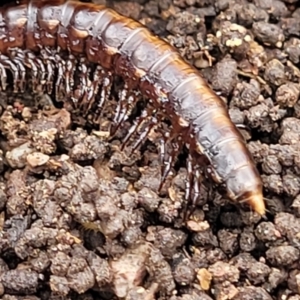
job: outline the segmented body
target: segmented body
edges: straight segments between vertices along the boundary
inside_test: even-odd
[[[149,105],[135,121],[124,141],[125,145],[136,132],[139,133],[133,148],[137,148],[147,136],[151,128],[160,123],[160,116],[169,118],[173,128],[169,138],[162,141],[162,183],[167,176],[175,157],[184,144],[189,150],[188,168],[189,176],[187,194],[189,198],[192,184],[197,192],[197,177],[196,166],[201,165],[201,158],[206,157],[212,168],[215,181],[225,183],[229,198],[235,201],[246,201],[260,214],[266,213],[262,193],[262,183],[258,172],[240,133],[230,119],[224,103],[209,87],[198,71],[183,60],[174,48],[154,35],[141,24],[114,11],[103,6],[64,0],[42,0],[22,1],[17,5],[6,6],[0,9],[0,67],[2,88],[6,86],[6,69],[10,69],[13,74],[15,90],[24,90],[27,83],[25,76],[26,72],[31,71],[31,86],[33,90],[41,88],[50,94],[54,85],[56,94],[72,99],[75,106],[87,111],[96,106],[100,112],[109,93],[114,76],[122,77],[124,84],[114,115],[114,132],[122,125],[130,110],[136,103],[136,91],[140,92],[145,98],[149,99]],[[80,64],[79,82],[74,81],[74,72]],[[167,146],[172,148],[169,157],[165,159],[165,150]],[[89,68],[89,64],[94,64],[94,69]]]

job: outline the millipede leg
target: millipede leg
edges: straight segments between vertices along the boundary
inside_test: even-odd
[[[29,50],[15,49],[10,50],[11,59],[16,62],[17,62],[22,75],[21,80],[20,87],[21,91],[24,91],[26,83],[25,84],[26,68],[27,68],[31,71],[30,80],[32,84],[32,89],[35,93],[39,84],[44,92],[46,81],[46,70],[42,59],[36,57],[34,53]]]
[[[4,68],[9,70],[12,72],[13,78],[13,89],[15,93],[18,91],[19,72],[17,67],[16,66],[9,58],[9,57],[2,55],[0,55],[0,61],[4,67]]]
[[[196,169],[195,172],[193,183],[193,194],[191,200],[191,210],[192,212],[195,208],[198,202],[200,194],[200,171]]]
[[[118,95],[119,99],[116,109],[116,111],[113,122],[118,126],[118,122],[119,124],[121,117],[120,119],[121,111],[124,110],[124,106],[126,106],[126,102],[128,94],[128,88],[126,82],[124,85],[124,88],[119,91]]]
[[[66,89],[66,94],[69,98],[71,96],[73,87],[74,87],[74,76],[76,65],[76,61],[74,56],[73,55],[69,55],[69,57],[67,61],[66,62],[66,71],[65,75]]]
[[[24,92],[25,88],[25,81],[26,71],[24,66],[22,62],[21,62],[17,59],[13,59],[12,62],[17,66],[20,76],[20,77],[17,83],[17,88],[22,92]]]
[[[130,139],[137,131],[139,127],[142,123],[145,119],[146,120],[149,115],[148,116],[148,112],[146,109],[142,111],[141,116],[140,116],[135,120],[133,125],[130,128],[127,134],[123,140],[122,142],[121,151],[124,149]]]
[[[162,139],[160,143],[161,145],[160,153],[161,167],[161,180],[158,191],[162,191],[161,190],[170,172],[173,165],[174,165],[175,159],[181,149],[182,144],[180,138],[177,139],[173,141],[167,141],[170,135],[168,134]],[[169,155],[167,154],[170,150],[171,153]]]
[[[42,86],[42,90],[44,91],[48,90],[46,88],[47,83],[46,78],[46,69],[41,59],[37,58],[36,57],[32,64],[36,66],[36,68],[34,71],[32,81],[33,86],[33,90],[36,91],[37,87],[38,83],[39,84]],[[37,71],[40,70],[39,72]]]
[[[153,127],[157,125],[158,121],[158,119],[154,116],[152,116],[149,123],[147,124],[142,132],[141,131],[138,138],[135,142],[132,147],[134,152],[143,142],[144,142],[150,132],[153,128]]]
[[[86,94],[87,84],[88,68],[86,64],[85,60],[81,59],[79,62],[79,64],[78,68],[80,71],[80,73],[78,74],[79,80],[79,82],[78,86],[76,86],[72,96],[72,101],[75,103],[76,107],[80,109],[85,112],[84,107],[84,106],[86,103]]]
[[[108,74],[104,74],[106,75],[103,79],[102,81],[101,96],[100,100],[98,104],[98,109],[102,110],[105,102],[110,95],[113,81],[113,78],[112,73],[109,72]]]
[[[187,220],[190,215],[189,205],[191,198],[191,194],[193,183],[194,178],[193,169],[193,163],[191,155],[189,154],[187,161],[187,177],[185,187],[185,203],[186,203],[184,207],[183,218],[184,221]]]
[[[161,179],[160,184],[158,190],[158,192],[160,192],[163,186],[164,182],[162,179],[163,179],[164,170],[164,166],[166,153],[166,137],[159,139],[159,147],[160,151],[159,155],[160,159],[161,173]]]
[[[18,59],[22,59],[24,57],[24,58],[26,66],[31,70],[31,74],[32,88],[34,92],[36,91],[38,83],[41,82],[43,82],[43,76],[45,73],[45,69],[43,64],[37,66],[37,65],[35,62],[35,57],[31,57],[33,56],[29,54],[31,53],[24,53],[24,56],[23,55]],[[41,70],[41,76],[40,80],[38,79],[39,71],[37,70]]]
[[[192,157],[189,153],[187,160],[187,175],[185,191],[185,201],[188,202],[189,202],[191,196],[191,192],[193,181],[193,176],[194,178],[193,171],[193,164]]]
[[[172,156],[168,156],[167,161],[166,159],[162,165],[161,170],[161,181],[158,190],[158,192],[160,192],[171,170],[172,162]]]
[[[11,63],[13,63],[18,70],[18,76],[16,79],[16,89],[22,91],[20,92],[24,92],[25,88],[25,78],[26,72],[24,64],[24,56],[23,51],[15,48],[12,48],[8,50],[8,56],[11,61]],[[21,54],[22,58],[23,59],[19,59],[18,55]],[[12,68],[11,70],[13,72],[14,72]]]
[[[117,104],[116,110],[111,131],[111,136],[114,136],[119,128],[120,128],[129,117],[135,107],[140,91],[131,87],[130,84],[125,82],[124,85],[123,90],[122,88],[119,92],[119,100]],[[137,131],[134,131],[131,127],[130,129],[131,135],[135,133]],[[136,121],[135,121],[133,126],[136,127]],[[137,120],[144,121],[139,119],[140,118],[138,116]],[[149,99],[149,103],[151,102]],[[144,114],[144,112],[141,113]]]
[[[163,165],[165,157],[166,149],[166,142],[164,138],[160,138],[159,141],[159,147],[160,151],[159,155],[160,161],[160,165]]]
[[[102,67],[98,65],[96,68],[96,69],[93,74],[92,89],[92,93],[91,97],[89,101],[89,106],[88,104],[87,111],[89,111],[90,110],[92,106],[95,101],[95,98],[99,90],[99,87],[103,79],[103,71]]]
[[[1,86],[2,90],[6,90],[7,82],[7,74],[5,68],[1,62],[0,63],[0,70],[1,82]]]
[[[102,112],[105,102],[109,97],[111,93],[111,90],[113,81],[113,77],[111,72],[107,72],[102,71],[103,75],[102,81],[101,82],[100,97],[97,103],[96,117],[94,120],[95,123],[99,123],[102,115]]]
[[[199,202],[200,192],[201,173],[198,165],[195,165],[191,154],[189,154],[187,161],[187,178],[186,182],[185,199],[186,205],[184,211],[184,220],[188,220],[186,219],[192,214],[195,209],[198,202]]]
[[[65,72],[65,62],[63,61],[58,57],[57,60],[57,71],[58,71],[57,75],[57,79],[55,83],[55,94],[57,99],[63,99],[63,93],[60,92],[64,89],[62,88],[63,84],[63,76]]]
[[[77,101],[80,101],[80,109],[84,111],[85,115],[87,115],[89,111],[88,112],[88,108],[93,99],[94,93],[94,87],[92,83],[89,78],[90,78],[91,69],[88,64],[86,58],[81,58],[79,64],[79,70],[81,71],[79,75],[80,80],[80,84],[79,85],[78,90],[81,91],[81,95],[80,99],[77,99]]]
[[[47,93],[51,94],[53,89],[54,76],[55,64],[55,60],[52,55],[51,50],[46,47],[46,48],[41,49],[40,53],[46,67],[47,72],[46,85],[46,89]]]
[[[128,96],[128,87],[126,83],[125,83],[124,87],[119,93],[119,99],[116,110],[115,116],[113,122],[114,125],[111,129],[111,136],[115,135],[115,134],[121,125],[128,117],[129,112],[131,107],[135,101],[135,97],[132,95]]]

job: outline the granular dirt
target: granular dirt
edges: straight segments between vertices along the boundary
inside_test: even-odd
[[[157,193],[161,174],[159,153],[150,141],[155,139],[155,131],[149,135],[149,142],[135,152],[120,151],[118,139],[128,130],[127,123],[113,142],[108,142],[106,130],[91,130],[89,118],[65,109],[54,108],[49,96],[41,95],[1,93],[0,132],[0,297],[5,300],[71,299],[182,300],[300,300],[300,88],[299,84],[300,38],[300,2],[296,0],[215,0],[164,0],[96,1],[139,21],[176,47],[185,60],[196,66],[227,105],[232,119],[240,127],[263,180],[267,214],[262,218],[242,205],[230,202],[220,190],[205,181],[201,186],[201,200],[187,222],[183,224],[186,169],[183,163],[174,168],[161,193]]]

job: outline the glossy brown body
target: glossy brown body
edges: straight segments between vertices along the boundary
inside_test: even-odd
[[[196,69],[185,62],[174,48],[154,35],[138,22],[120,15],[114,11],[103,6],[63,0],[34,0],[32,1],[23,1],[18,5],[1,8],[0,37],[0,50],[2,54],[6,54],[9,48],[15,47],[39,52],[42,47],[59,47],[74,54],[85,54],[89,61],[100,65],[104,68],[122,77],[130,89],[139,89],[145,97],[152,99],[155,107],[159,110],[164,111],[178,132],[190,132],[184,136],[184,142],[188,145],[191,152],[206,156],[213,168],[215,177],[218,182],[224,182],[227,188],[228,195],[232,200],[248,202],[260,215],[266,213],[262,193],[262,181],[241,135],[230,119],[226,107],[219,97],[212,91]]]

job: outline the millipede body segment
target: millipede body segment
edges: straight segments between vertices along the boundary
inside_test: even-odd
[[[237,202],[246,202],[259,214],[265,214],[261,179],[249,152],[240,133],[230,119],[225,105],[207,84],[199,72],[185,61],[173,47],[154,35],[145,27],[137,22],[101,5],[62,0],[39,0],[21,1],[17,4],[0,7],[0,58],[1,88],[5,89],[8,68],[12,74],[14,91],[23,91],[28,84],[26,73],[30,72],[31,87],[34,91],[41,89],[51,94],[53,87],[56,94],[72,100],[73,105],[87,111],[94,109],[101,110],[109,95],[114,76],[120,77],[124,82],[124,87],[120,93],[114,116],[114,132],[123,124],[137,100],[137,90],[149,103],[129,130],[123,144],[128,142],[134,134],[139,133],[133,148],[137,148],[145,139],[152,128],[160,124],[161,116],[171,121],[172,132],[161,143],[162,172],[162,183],[170,171],[175,158],[184,144],[189,149],[188,167],[187,196],[190,200],[192,188],[197,195],[198,185],[198,176],[197,169],[205,156],[211,168],[211,175],[217,183],[222,183],[226,186],[228,197]],[[74,78],[74,73],[80,65],[79,83]],[[166,160],[166,149],[171,153]]]

